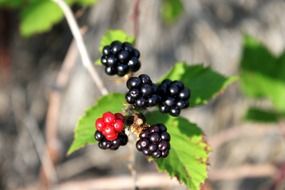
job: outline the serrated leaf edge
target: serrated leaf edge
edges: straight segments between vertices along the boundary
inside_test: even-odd
[[[74,132],[74,135],[73,142],[69,148],[67,152],[67,156],[71,155],[74,152],[82,148],[83,147],[88,146],[86,145],[91,144],[89,143],[83,144],[75,149],[74,151],[73,149],[75,136],[77,133],[79,124],[82,122],[83,118],[84,118],[96,107],[100,105],[103,100],[103,98],[100,99],[92,106],[87,109],[77,122],[76,125]],[[109,97],[114,96],[121,95],[121,93],[112,93],[107,96]],[[96,143],[95,139],[94,142]]]
[[[217,74],[219,74],[226,78],[226,82],[224,82],[220,90],[212,95],[208,100],[201,101],[195,105],[190,106],[192,107],[201,106],[207,103],[218,96],[219,95],[224,92],[226,88],[235,82],[239,81],[240,77],[236,75],[232,76],[228,76],[228,77],[223,75],[219,73]],[[202,64],[196,64],[190,65],[183,61],[178,61],[174,66],[178,66],[182,68],[186,68],[190,66],[202,66],[204,70],[205,69],[211,69],[212,71],[212,68],[208,66],[206,66]],[[158,80],[158,83],[162,82],[172,71],[173,66],[172,68]],[[177,75],[181,78],[182,75],[185,74],[186,69],[181,69],[181,71],[179,71]]]
[[[207,155],[207,160],[199,159],[200,158],[195,158],[197,161],[208,166],[210,165],[209,162],[209,154],[212,150],[211,146],[210,145],[207,141],[206,139],[206,135],[203,133],[202,132],[201,138],[198,144],[198,142],[195,143],[204,148],[204,149]],[[180,184],[183,184],[187,186],[186,184],[187,183],[183,181],[177,176],[173,173],[170,173],[166,170],[160,169],[158,165],[155,161],[157,161],[154,159],[148,159],[149,162],[154,162],[157,169],[160,173],[167,173],[172,178],[176,178]],[[203,184],[204,184],[208,177],[208,173],[209,169],[207,166],[206,168],[207,171],[205,175],[204,181],[200,183],[200,189]],[[183,168],[188,177],[191,178],[191,177],[183,165]],[[197,126],[197,127],[199,126],[195,123],[187,120],[188,122]],[[176,155],[176,156],[179,160],[179,156]],[[179,122],[177,121],[171,121],[174,122]],[[181,117],[184,119],[187,119],[185,118]],[[174,150],[175,154],[178,154],[175,152]],[[193,186],[192,182],[191,185],[192,186]],[[170,119],[172,118],[173,120],[172,116]]]

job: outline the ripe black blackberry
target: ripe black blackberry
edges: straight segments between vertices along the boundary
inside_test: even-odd
[[[154,106],[158,104],[160,100],[160,98],[157,94],[157,85],[153,84],[149,76],[145,74],[142,74],[137,77],[131,77],[127,82],[127,87],[129,90],[126,94],[125,98],[128,103],[133,105],[137,108],[144,108]]]
[[[118,138],[112,141],[107,140],[103,134],[97,130],[96,131],[94,135],[95,138],[98,142],[98,147],[102,149],[107,149],[116,150],[121,146],[127,145],[128,139],[127,135],[123,132],[121,132],[118,136]]]
[[[153,157],[154,158],[159,158],[163,157],[164,158],[168,156],[170,148],[170,136],[166,128],[163,124],[155,124],[150,127],[143,130],[139,136],[139,140],[137,141],[136,146],[137,150],[143,153],[144,155]]]
[[[182,108],[183,109],[189,107],[189,99],[191,95],[191,94],[190,90],[186,87],[184,85],[181,81],[173,81],[166,79],[158,86],[158,93],[161,99],[160,103],[159,108],[162,113],[168,113],[173,116],[178,116],[180,113]]]
[[[140,61],[139,60],[140,55],[139,51],[130,44],[131,43],[125,42],[114,41],[109,45],[105,46],[103,49],[103,54],[101,57],[101,62],[105,67],[105,73],[109,75],[113,75],[117,74],[119,76],[123,76],[130,72],[134,72],[138,71],[141,65]]]

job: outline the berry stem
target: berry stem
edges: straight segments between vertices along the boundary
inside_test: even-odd
[[[136,157],[135,150],[135,140],[134,136],[130,133],[129,137],[129,141],[128,146],[129,150],[128,167],[129,170],[131,174],[133,181],[133,189],[135,190],[139,189],[137,183],[137,172],[135,168]]]

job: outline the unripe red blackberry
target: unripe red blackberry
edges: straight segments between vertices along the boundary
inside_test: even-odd
[[[145,129],[141,132],[139,136],[139,140],[137,141],[136,146],[137,150],[143,153],[144,155],[153,157],[154,158],[159,158],[163,157],[164,158],[168,156],[170,148],[170,136],[166,128],[163,124],[155,124],[150,127]]]
[[[105,67],[105,73],[109,75],[114,75],[123,76],[130,72],[135,72],[139,70],[141,66],[141,64],[139,60],[140,55],[139,51],[130,44],[131,43],[125,42],[114,41],[109,45],[105,46],[103,49],[101,58],[101,62]]]
[[[96,129],[97,129],[94,135],[95,139],[99,142],[98,143],[99,148],[104,149],[110,149],[115,150],[119,148],[119,146],[124,145],[128,142],[128,138],[126,134],[124,132],[124,117],[122,114],[118,113],[112,114],[114,113],[109,112],[105,112],[102,117],[97,119],[96,122]]]

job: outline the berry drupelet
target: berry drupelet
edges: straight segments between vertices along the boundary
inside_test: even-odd
[[[100,132],[97,130],[94,135],[95,138],[98,142],[98,147],[102,149],[107,149],[116,150],[121,146],[127,145],[128,139],[127,135],[123,132],[119,133],[117,138],[111,141],[106,139],[104,135]]]
[[[180,114],[181,110],[186,108],[189,107],[189,99],[191,95],[190,90],[184,86],[184,84],[180,81],[173,81],[166,79],[158,86],[158,93],[161,99],[160,103],[159,108],[162,113],[168,113],[173,116],[177,116]]]
[[[124,145],[128,142],[128,138],[126,134],[124,132],[124,117],[122,114],[118,113],[114,114],[110,112],[105,112],[102,117],[97,119],[96,122],[96,129],[97,129],[94,135],[95,138],[98,142],[98,146],[103,149],[110,149],[115,150],[119,148],[119,146]]]
[[[163,124],[155,124],[150,127],[145,129],[141,132],[139,136],[139,140],[137,141],[136,146],[137,150],[143,153],[144,155],[153,157],[154,158],[159,158],[163,157],[164,158],[168,156],[170,148],[170,136],[166,128]]]
[[[126,94],[125,98],[128,103],[135,106],[137,108],[144,108],[154,106],[158,104],[160,100],[160,98],[157,94],[157,85],[153,84],[149,76],[145,74],[142,74],[137,77],[131,77],[127,82],[127,87],[129,90]]]
[[[123,76],[130,72],[135,72],[139,70],[141,66],[141,64],[139,60],[140,55],[139,51],[130,44],[131,43],[125,42],[113,41],[111,44],[104,47],[102,52],[103,54],[101,57],[101,62],[105,67],[105,73],[109,75],[114,75]]]

